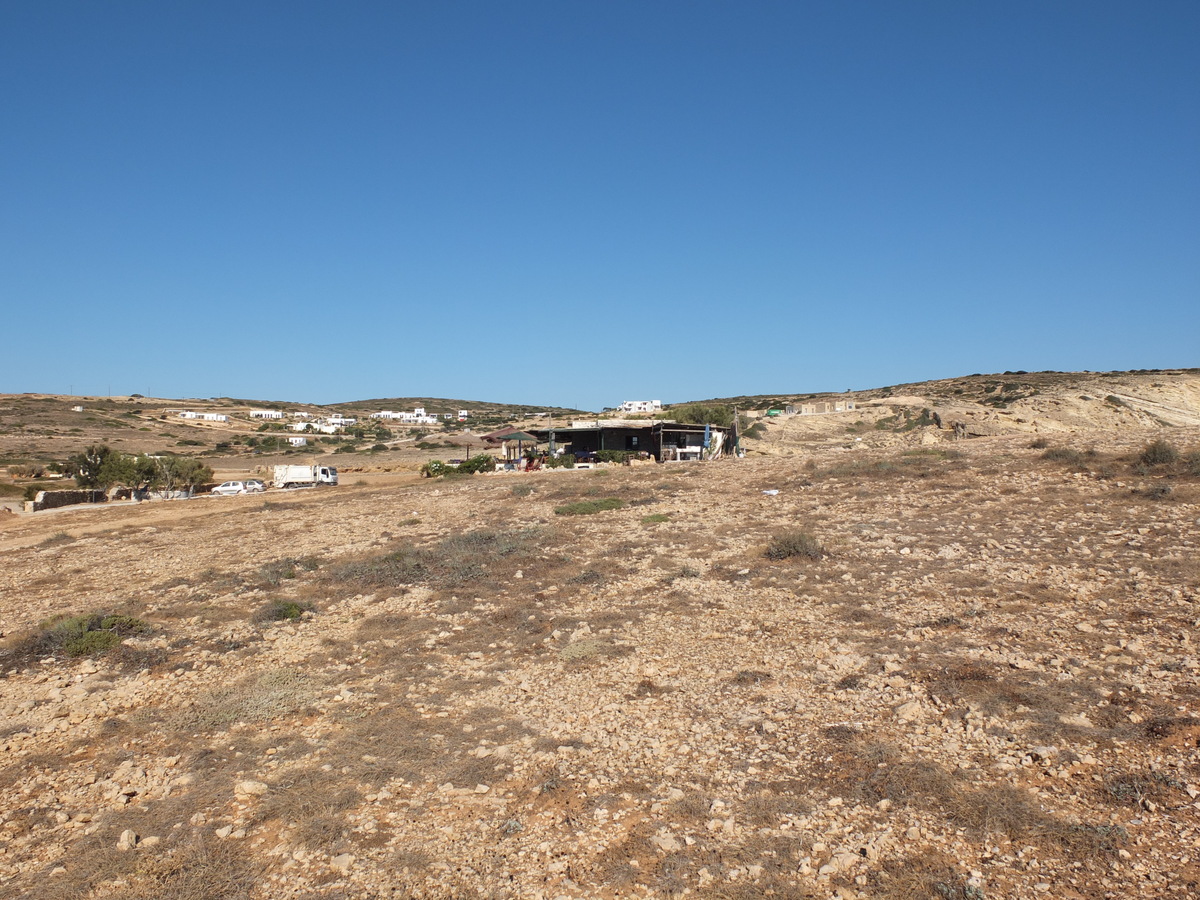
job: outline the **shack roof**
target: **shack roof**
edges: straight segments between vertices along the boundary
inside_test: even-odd
[[[681,423],[666,421],[656,421],[651,423],[641,424],[622,423],[618,424],[607,424],[602,422],[596,425],[584,426],[574,426],[547,428],[534,428],[529,431],[534,434],[546,434],[552,430],[555,434],[584,433],[590,433],[600,431],[639,431],[650,432],[663,431],[672,432],[703,433],[707,428],[713,431],[729,431],[727,427],[713,424],[707,425],[703,424]]]

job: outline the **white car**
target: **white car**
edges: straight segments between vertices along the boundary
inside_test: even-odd
[[[212,494],[217,495],[234,495],[260,491],[264,489],[261,482],[256,483],[247,481],[227,481],[212,489]]]

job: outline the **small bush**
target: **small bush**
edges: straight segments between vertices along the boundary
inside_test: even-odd
[[[1187,468],[1187,474],[1195,476],[1200,476],[1200,451],[1191,451],[1185,458],[1185,464]]]
[[[65,656],[74,658],[102,654],[121,644],[125,637],[149,632],[150,627],[140,619],[122,615],[107,615],[97,613],[52,619],[42,623],[39,631],[25,639],[14,647],[14,655],[20,659],[31,659],[43,656]]]
[[[619,509],[625,505],[623,500],[611,497],[599,500],[580,501],[556,507],[554,511],[556,515],[588,515],[597,513],[602,511]]]
[[[1029,444],[1029,449],[1044,449],[1049,447],[1049,441],[1044,437],[1038,437]]]
[[[778,560],[793,558],[820,559],[824,554],[824,550],[818,539],[810,533],[802,531],[791,531],[776,536],[768,545],[764,555],[769,559]]]
[[[1144,465],[1151,466],[1166,465],[1176,462],[1180,455],[1178,450],[1170,443],[1162,439],[1158,439],[1146,446],[1139,455],[1139,459]]]
[[[496,459],[488,454],[479,454],[464,461],[458,465],[457,471],[462,474],[473,474],[479,472],[491,472],[495,471]]]
[[[1046,450],[1041,457],[1043,459],[1065,463],[1072,466],[1083,467],[1085,460],[1084,454],[1071,448],[1059,447],[1053,447]]]
[[[624,463],[637,454],[633,452],[613,450],[601,450],[596,453],[597,460],[601,462],[618,463]]]
[[[86,631],[76,637],[70,639],[63,644],[63,650],[68,657],[78,657],[99,655],[106,652],[122,642],[122,638],[117,634],[111,631],[98,630],[100,631]]]
[[[313,611],[314,607],[311,602],[301,601],[287,601],[275,599],[258,611],[254,617],[256,622],[292,621],[300,619],[305,612]]]
[[[516,497],[527,497],[532,493],[533,489],[530,485],[515,485],[511,491],[512,495]]]
[[[653,524],[658,524],[668,522],[670,518],[669,514],[661,513],[644,516],[641,520],[641,523],[646,525]]]
[[[296,578],[300,570],[307,571],[315,571],[319,566],[318,560],[312,557],[295,558],[287,557],[264,564],[260,569],[260,576],[265,583],[271,586],[277,586],[282,581]]]
[[[1164,484],[1157,484],[1148,488],[1143,492],[1143,496],[1149,499],[1158,500],[1166,499],[1172,494],[1172,490],[1171,486]]]

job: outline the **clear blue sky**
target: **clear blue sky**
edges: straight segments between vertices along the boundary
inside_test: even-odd
[[[420,395],[601,408],[629,399],[686,400],[747,393],[841,390],[978,372],[1200,366],[1200,2],[1147,2],[732,2],[154,2],[7,2],[0,11],[0,302],[5,316],[0,391],[228,396],[320,402]]]

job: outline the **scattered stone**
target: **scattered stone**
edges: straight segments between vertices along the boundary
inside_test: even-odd
[[[255,797],[261,796],[265,794],[269,791],[269,786],[264,782],[252,780],[246,780],[236,783],[234,791],[236,796],[240,798]]]
[[[141,839],[139,835],[132,829],[126,829],[121,834],[116,844],[117,851],[128,851],[137,847]]]

